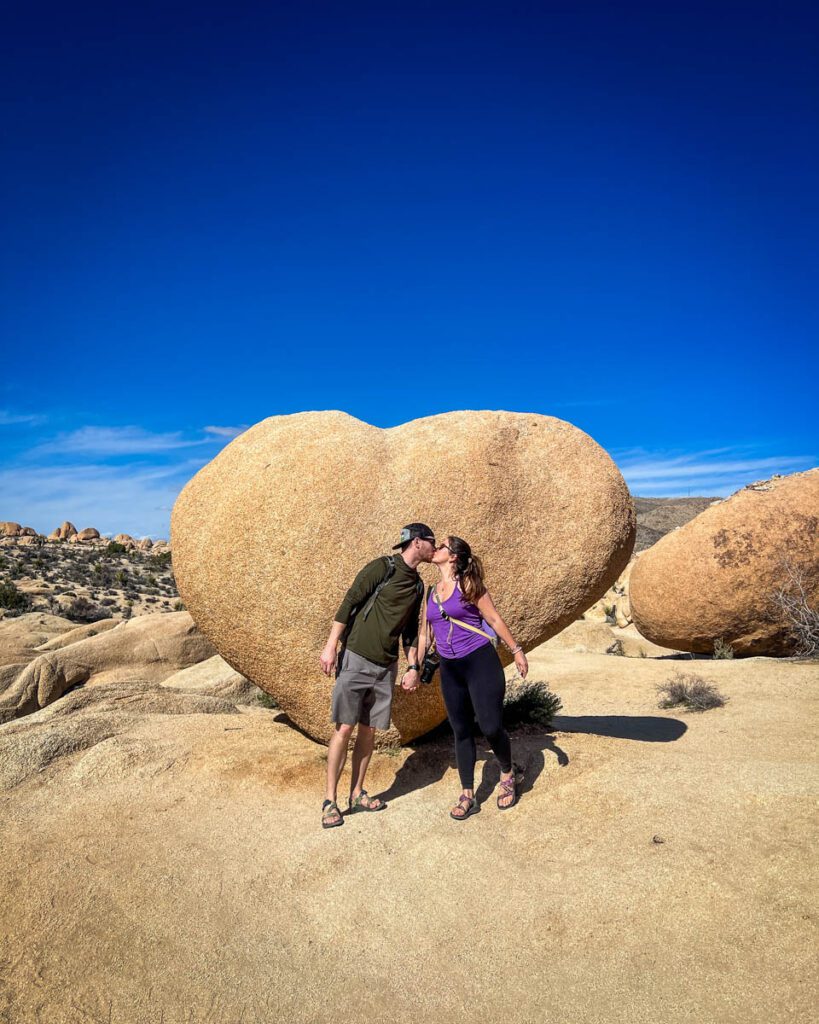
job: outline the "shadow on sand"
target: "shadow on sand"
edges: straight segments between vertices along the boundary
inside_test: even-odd
[[[680,738],[688,728],[679,720],[654,716],[559,716],[554,718],[552,729],[548,732],[529,727],[511,732],[514,762],[523,769],[523,780],[519,787],[521,796],[532,789],[549,759],[554,758],[560,768],[569,765],[569,757],[555,740],[553,733],[585,733],[640,742],[671,742]],[[384,801],[394,800],[439,781],[455,764],[452,732],[446,722],[431,733],[412,744],[412,751],[398,770],[389,789],[378,794]],[[477,756],[476,772],[481,772],[475,796],[481,804],[492,795],[500,780],[500,767],[482,736],[476,736]]]

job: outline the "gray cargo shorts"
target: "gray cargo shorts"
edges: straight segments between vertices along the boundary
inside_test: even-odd
[[[348,649],[344,653],[340,672],[337,676],[332,695],[331,722],[352,725],[360,723],[381,730],[386,730],[390,727],[391,706],[393,691],[397,675],[397,660],[388,666],[377,665]]]

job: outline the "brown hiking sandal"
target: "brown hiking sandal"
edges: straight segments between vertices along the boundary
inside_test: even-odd
[[[335,802],[325,799],[322,806],[322,827],[326,829],[341,826],[344,822],[341,812]]]

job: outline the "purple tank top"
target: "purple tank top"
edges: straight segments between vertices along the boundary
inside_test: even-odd
[[[432,593],[430,593],[427,608],[427,617],[435,638],[438,653],[441,657],[450,659],[463,657],[491,642],[487,638],[443,619]],[[486,632],[490,632],[483,620],[480,612],[475,605],[465,600],[460,588],[456,586],[452,594],[442,605],[447,614]]]

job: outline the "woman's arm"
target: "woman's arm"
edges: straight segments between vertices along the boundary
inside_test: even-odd
[[[514,655],[515,664],[521,676],[525,678],[528,671],[528,663],[522,648],[515,641],[510,631],[495,606],[491,596],[487,590],[479,600],[476,605],[483,618],[493,629],[501,640]]]

